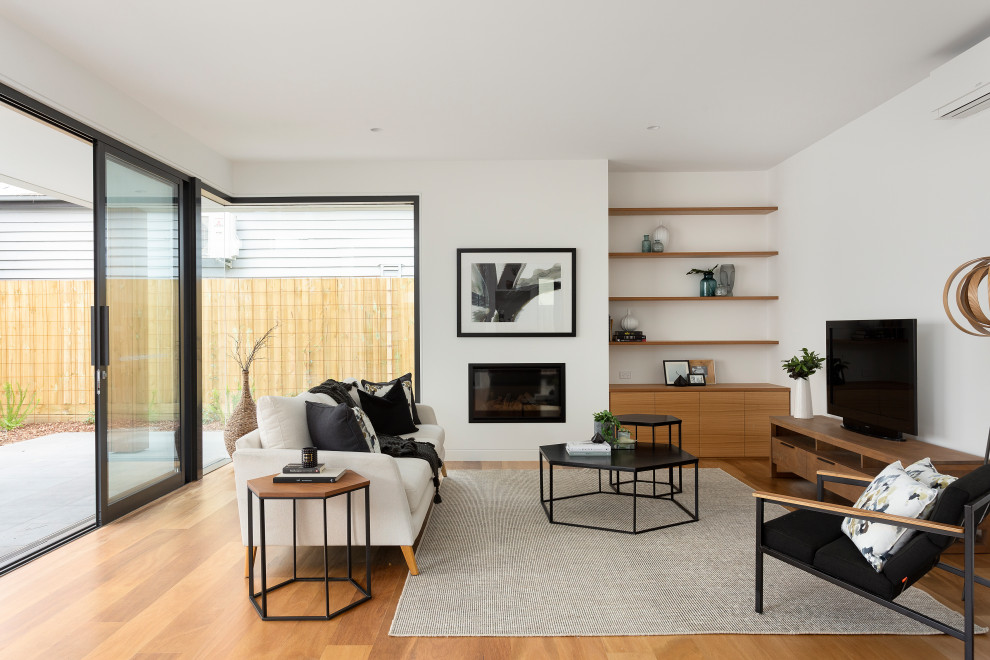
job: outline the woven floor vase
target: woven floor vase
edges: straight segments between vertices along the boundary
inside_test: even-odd
[[[249,383],[249,370],[242,370],[242,392],[240,401],[228,419],[224,433],[224,441],[226,450],[231,457],[234,452],[236,440],[249,432],[258,428],[255,402],[252,398]]]

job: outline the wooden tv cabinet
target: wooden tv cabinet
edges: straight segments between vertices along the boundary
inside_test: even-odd
[[[816,483],[817,470],[829,470],[872,478],[890,463],[900,460],[905,467],[927,456],[941,473],[961,476],[982,465],[982,459],[977,456],[913,439],[901,442],[873,438],[843,429],[839,419],[817,415],[811,419],[798,419],[788,416],[770,417],[771,438],[770,459],[771,478],[792,474]],[[854,502],[863,491],[861,487],[826,483],[826,489]]]

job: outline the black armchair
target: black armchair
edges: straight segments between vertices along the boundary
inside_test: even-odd
[[[872,479],[818,471],[818,501],[762,492],[753,492],[756,502],[755,612],[763,612],[763,555],[769,555],[963,641],[967,660],[973,659],[974,609],[974,583],[990,587],[990,581],[975,575],[975,547],[976,529],[990,505],[990,465],[984,465],[949,485],[941,494],[929,520],[920,520],[822,502],[824,481],[867,486]],[[895,598],[936,566],[964,578],[964,628],[960,630],[895,602]],[[884,566],[880,574],[864,559],[855,545],[840,529],[840,518],[847,517],[891,523],[919,531]],[[964,566],[962,570],[939,561],[941,553],[957,538],[964,539]],[[797,509],[767,523],[764,519],[764,503],[770,501]]]

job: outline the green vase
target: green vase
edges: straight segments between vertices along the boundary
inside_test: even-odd
[[[706,271],[703,276],[702,280],[700,282],[700,297],[710,297],[714,296],[717,287],[717,283],[713,276],[713,271]]]

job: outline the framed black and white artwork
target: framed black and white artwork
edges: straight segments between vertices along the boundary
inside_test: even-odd
[[[457,337],[497,337],[576,336],[576,321],[575,248],[555,249],[532,248],[496,249],[465,248],[457,250]]]

